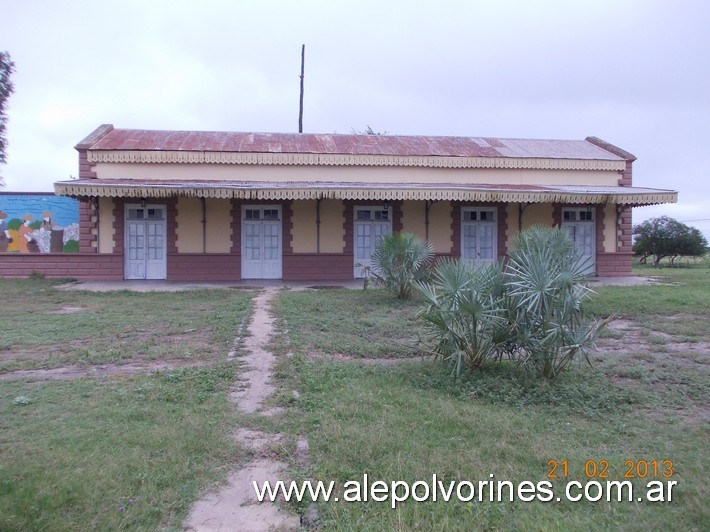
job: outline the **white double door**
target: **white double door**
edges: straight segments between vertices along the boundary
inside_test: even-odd
[[[595,227],[594,210],[583,208],[576,208],[574,209],[563,209],[561,227],[568,231],[574,242],[575,250],[582,258],[586,264],[585,273],[592,276],[596,271],[596,247],[595,242],[596,238]]]
[[[372,256],[375,250],[375,246],[379,238],[392,232],[391,207],[356,207],[354,210],[354,278],[364,278],[367,274],[367,269],[373,267]]]
[[[497,209],[488,207],[463,207],[461,213],[461,258],[474,267],[490,266],[498,260],[497,247]]]
[[[242,233],[241,238],[242,246],[242,279],[282,279],[282,219],[280,206],[242,206]]]
[[[125,252],[124,275],[125,279],[166,279],[166,209],[164,205],[125,205]]]

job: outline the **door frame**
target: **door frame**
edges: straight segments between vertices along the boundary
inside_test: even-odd
[[[240,247],[241,259],[241,279],[281,279],[283,275],[283,206],[280,204],[245,204],[241,206],[240,215],[240,235],[241,243]],[[272,276],[267,277],[261,276],[245,276],[246,267],[245,269],[246,255],[245,251],[246,239],[246,230],[247,222],[255,222],[246,220],[246,214],[247,210],[259,210],[263,213],[264,210],[278,210],[278,221],[266,220],[260,215],[259,223],[262,230],[266,223],[275,225],[278,224],[278,263],[277,272]],[[263,257],[263,232],[260,230],[260,245],[261,257]],[[261,272],[263,275],[263,258],[260,260],[262,263]]]
[[[357,224],[368,223],[371,225],[377,223],[387,223],[389,228],[388,234],[393,233],[393,209],[392,205],[385,206],[383,201],[383,204],[364,205],[359,205],[353,206],[353,275],[355,279],[366,277],[361,266],[357,265],[363,263],[358,259],[357,254],[358,250],[357,241],[358,236],[357,229]],[[358,220],[358,213],[369,210],[374,211],[387,211],[387,220],[377,220],[373,219],[367,220]],[[372,241],[372,248],[374,253],[374,241]]]
[[[585,272],[589,275],[593,275],[596,273],[597,253],[597,242],[596,244],[597,232],[596,221],[597,213],[595,208],[584,207],[562,207],[560,213],[560,228],[582,225],[591,227],[592,232],[591,241],[591,260]],[[565,221],[565,213],[574,213],[574,219],[569,219],[571,216]]]
[[[124,210],[124,279],[129,280],[158,280],[167,278],[167,204],[153,204],[125,203]],[[144,233],[144,247],[145,277],[129,277],[129,271],[130,251],[130,234],[129,223],[143,223],[145,230],[148,223],[161,223],[163,232],[162,253],[162,263],[159,276],[148,277],[148,265],[147,244],[148,240],[147,229]],[[152,219],[148,218],[140,219],[133,219],[129,218],[129,211],[132,209],[143,209],[147,212],[148,209],[155,209],[160,207],[163,215],[161,219]]]
[[[499,213],[497,206],[477,206],[462,206],[460,217],[460,251],[461,259],[469,263],[475,267],[496,263],[498,259],[498,219]],[[483,226],[488,226],[492,227],[492,257],[489,263],[488,259],[465,258],[465,227],[468,225]],[[467,213],[476,212],[476,221],[465,220]],[[481,220],[481,212],[485,212],[487,217],[489,213],[493,215],[491,219]],[[479,242],[477,233],[477,244]]]

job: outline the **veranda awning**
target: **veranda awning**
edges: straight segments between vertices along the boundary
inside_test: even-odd
[[[677,191],[635,187],[567,185],[503,185],[481,184],[412,183],[283,182],[207,181],[126,180],[85,179],[55,182],[55,194],[76,197],[112,197],[145,198],[194,197],[257,200],[296,200],[329,199],[354,200],[420,200],[520,203],[613,204],[637,206],[677,202]]]

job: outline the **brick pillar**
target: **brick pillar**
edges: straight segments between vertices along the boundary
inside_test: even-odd
[[[241,208],[242,202],[238,199],[231,199],[231,209],[230,213],[231,217],[232,243],[230,253],[232,254],[241,255]]]
[[[500,203],[497,210],[497,234],[498,258],[505,257],[507,254],[507,245],[508,216],[506,204]]]
[[[452,202],[451,217],[452,239],[451,253],[453,257],[460,258],[462,253],[461,246],[461,209],[462,205],[461,202]]]
[[[402,220],[403,216],[403,201],[391,201],[392,213],[392,228],[393,232],[402,232],[403,228],[403,224]]]
[[[292,219],[293,215],[293,210],[292,208],[293,200],[289,200],[282,203],[282,245],[284,254],[289,254],[293,253],[292,243],[293,229],[293,223]]]
[[[168,255],[177,253],[178,252],[176,244],[177,238],[177,198],[169,198],[161,201],[166,204],[166,246]]]
[[[98,253],[97,243],[98,223],[98,218],[97,199],[93,197],[88,198],[81,198],[79,205],[79,251],[82,253]]]

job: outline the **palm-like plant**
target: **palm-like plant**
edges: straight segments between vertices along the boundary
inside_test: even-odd
[[[410,299],[415,283],[426,281],[430,275],[430,266],[434,256],[432,244],[411,233],[393,233],[379,238],[375,245],[375,250],[372,258],[373,266],[368,273],[387,290],[395,294],[400,299]]]
[[[426,301],[426,306],[418,315],[427,323],[434,343],[430,351],[452,364],[454,373],[458,376],[465,365],[471,367],[478,367],[484,364],[497,352],[496,343],[503,320],[503,309],[500,304],[500,268],[496,265],[475,270],[462,261],[443,260],[438,263],[433,275],[433,282],[416,284]]]
[[[581,304],[592,292],[585,284],[587,262],[577,254],[569,234],[563,230],[536,226],[521,233],[517,241],[517,249],[510,253],[507,264],[474,269],[461,261],[442,261],[437,265],[431,283],[416,283],[427,304],[419,315],[427,324],[433,341],[432,352],[453,364],[455,373],[459,374],[464,366],[477,367],[506,356],[548,378],[554,378],[580,355],[587,363],[599,332],[610,320],[594,321],[586,318]]]
[[[536,226],[520,234],[517,243],[517,249],[510,253],[504,275],[507,294],[515,304],[510,306],[507,313],[511,331],[517,345],[519,359],[522,364],[531,366],[539,373],[548,378],[553,378],[580,355],[589,363],[589,353],[593,348],[599,331],[608,321],[595,322],[586,318],[582,310],[582,304],[592,291],[585,284],[587,262],[575,252],[574,243],[564,229]]]

